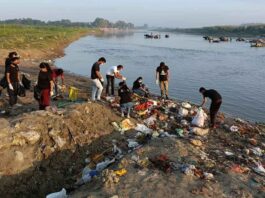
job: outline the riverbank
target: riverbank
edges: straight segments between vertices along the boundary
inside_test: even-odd
[[[208,197],[264,197],[264,175],[258,175],[254,171],[259,161],[264,167],[265,131],[264,126],[254,124],[241,120],[219,115],[220,128],[202,136],[193,134],[190,130],[191,126],[190,122],[196,108],[194,105],[188,110],[189,114],[183,117],[178,117],[182,103],[175,101],[169,101],[150,107],[153,111],[143,114],[134,110],[131,121],[135,124],[143,124],[149,128],[148,133],[142,132],[139,139],[139,129],[134,127],[123,135],[118,128],[113,126],[113,122],[119,123],[123,120],[120,116],[115,100],[98,103],[91,103],[87,101],[90,91],[90,79],[66,73],[66,85],[78,87],[80,91],[78,104],[65,101],[60,106],[57,100],[53,105],[59,105],[59,109],[55,108],[48,112],[36,111],[37,105],[32,96],[32,90],[27,93],[27,98],[19,98],[23,106],[16,109],[9,115],[0,119],[0,191],[4,193],[6,197],[43,197],[49,193],[65,188],[70,197],[111,197],[115,195],[119,197]],[[96,164],[115,157],[116,161],[107,168],[109,172],[123,168],[127,170],[127,174],[117,179],[117,174],[101,173],[91,181],[83,185],[79,184],[83,170],[86,166],[93,170]],[[31,74],[32,81],[36,80],[36,75],[38,71],[37,64],[33,64],[32,67],[21,67],[22,71]],[[150,162],[158,155],[162,155],[162,164]],[[154,124],[147,124],[144,120],[153,116],[156,120]],[[183,165],[193,165],[195,168],[183,172]],[[121,153],[113,148],[113,144],[120,148]],[[164,165],[169,166],[170,171],[165,171]],[[231,126],[237,126],[238,130],[231,130]],[[133,140],[130,148],[127,139]],[[6,102],[8,98],[4,97],[0,100]],[[156,97],[152,99],[160,103]],[[204,173],[209,173],[207,178]],[[185,124],[182,120],[186,120]]]

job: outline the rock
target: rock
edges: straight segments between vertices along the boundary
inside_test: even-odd
[[[24,161],[24,157],[23,153],[19,151],[15,151],[15,160],[20,162]]]
[[[18,135],[20,135],[26,139],[24,140],[28,141],[26,142],[32,145],[36,143],[40,140],[40,134],[34,131],[30,131],[28,132],[22,132]]]
[[[209,133],[209,129],[210,128],[206,129],[201,128],[196,127],[192,128],[192,132],[196,135],[200,136],[204,136],[208,134]]]
[[[201,147],[203,145],[201,141],[196,139],[193,139],[190,141],[192,145],[193,144],[195,146]]]

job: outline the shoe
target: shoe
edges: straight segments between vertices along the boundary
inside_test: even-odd
[[[130,117],[131,119],[130,115],[127,115],[128,120]]]
[[[124,113],[123,114],[122,112],[121,117],[124,117]]]

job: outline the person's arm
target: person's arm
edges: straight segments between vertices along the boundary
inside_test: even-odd
[[[51,78],[50,83],[50,94],[52,97],[53,93],[54,85],[54,82]]]
[[[207,101],[206,97],[203,97],[203,100],[201,105],[199,106],[203,107]]]
[[[167,78],[169,82],[170,79],[170,73],[168,69],[167,74]]]
[[[7,69],[6,75],[6,79],[8,83],[8,85],[10,90],[14,90],[13,85],[11,83],[10,76],[10,72],[8,67]]]
[[[122,79],[124,77],[118,72],[114,72],[114,77],[118,79]]]
[[[63,86],[64,86],[64,75],[62,73],[61,77],[61,81]]]
[[[101,80],[99,81],[104,81],[104,79],[99,71],[96,71],[96,73],[97,77]]]
[[[158,86],[159,82],[159,73],[160,72],[156,71],[156,83]]]

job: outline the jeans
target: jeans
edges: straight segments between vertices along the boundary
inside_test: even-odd
[[[131,102],[127,103],[121,104],[121,113],[124,114],[127,109],[128,116],[129,115],[130,115],[131,108],[133,107],[133,103]]]
[[[211,126],[214,126],[215,124],[216,117],[219,110],[221,106],[222,102],[223,101],[220,101],[216,102],[212,102],[210,108],[210,120]]]
[[[101,95],[103,90],[103,86],[100,80],[98,79],[93,79],[92,81],[93,85],[92,90],[92,101],[95,101],[96,99],[99,100],[101,99]]]
[[[18,87],[19,84],[16,82],[17,83],[12,83],[13,88],[14,90],[9,89],[9,85],[7,88],[9,96],[9,102],[10,106],[12,106],[16,104],[17,103]]]
[[[109,94],[109,89],[111,86],[111,95],[114,95],[114,91],[115,81],[115,77],[114,76],[106,75],[107,80],[106,93],[108,96]]]
[[[160,86],[161,94],[162,98],[165,94],[168,98],[168,81],[160,81]]]

